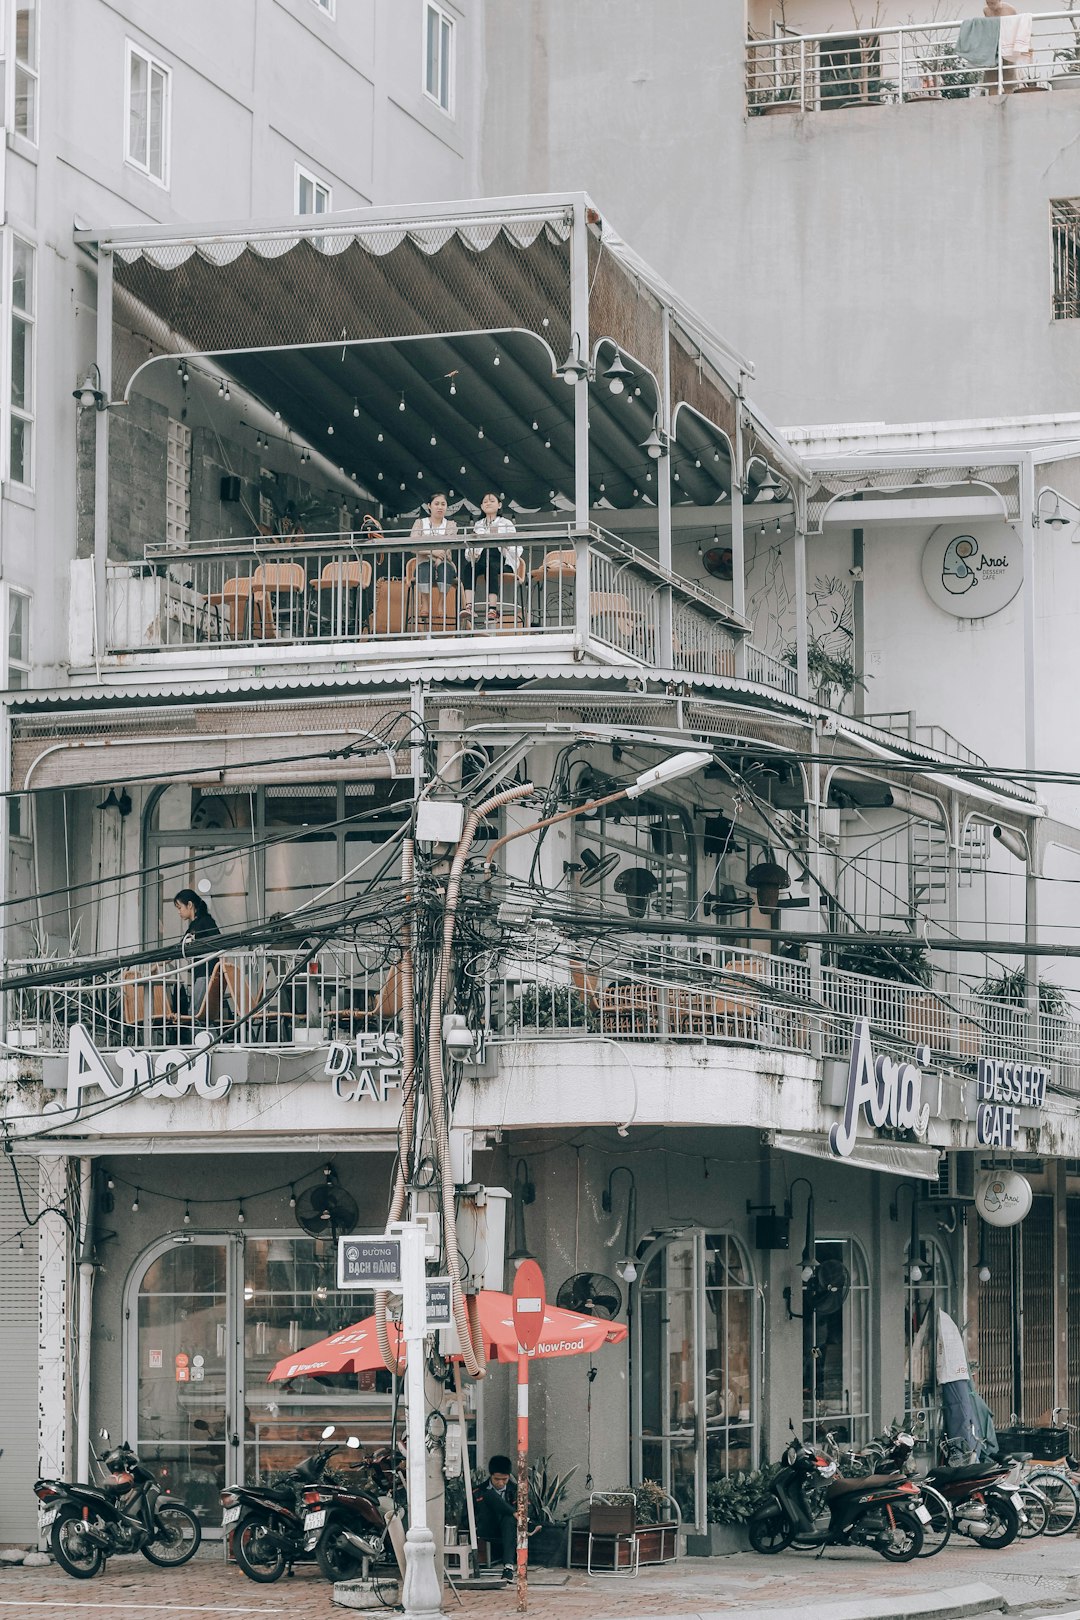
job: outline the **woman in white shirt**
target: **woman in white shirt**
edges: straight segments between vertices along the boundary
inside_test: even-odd
[[[458,535],[457,522],[447,517],[447,497],[445,493],[437,493],[431,498],[428,517],[416,518],[411,530],[411,539],[433,544],[432,549],[419,552],[415,577],[416,585],[428,588],[434,585],[444,589],[457,581],[457,571],[451,553],[439,544]]]
[[[489,622],[497,624],[501,621],[499,596],[501,579],[504,574],[513,575],[516,581],[523,553],[522,546],[498,544],[486,546],[470,546],[465,548],[462,575],[465,591],[466,612],[471,615],[475,590],[482,588],[487,598]],[[481,503],[482,516],[474,523],[474,535],[484,538],[499,537],[516,534],[515,523],[500,514],[500,499],[494,492],[488,492],[483,495]]]

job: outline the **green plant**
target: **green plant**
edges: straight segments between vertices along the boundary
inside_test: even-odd
[[[758,1503],[765,1494],[778,1469],[778,1465],[769,1465],[759,1470],[737,1471],[729,1476],[717,1478],[708,1483],[706,1495],[706,1515],[709,1523],[738,1524],[745,1523]]]
[[[828,704],[835,688],[844,696],[850,695],[856,687],[866,688],[866,681],[857,674],[852,657],[846,652],[829,652],[820,638],[810,637],[807,647],[807,669],[809,678],[821,701]],[[792,667],[797,667],[797,647],[793,644],[783,649],[782,661]]]
[[[1000,973],[984,978],[976,988],[975,994],[984,999],[1022,1008],[1026,1006],[1026,983],[1024,970],[1019,968],[1014,970],[1003,969]],[[1066,993],[1058,984],[1041,978],[1038,984],[1038,999],[1039,1011],[1043,1016],[1069,1017],[1070,1008]]]
[[[854,939],[852,943],[841,948],[837,952],[836,965],[843,970],[885,980],[930,986],[934,971],[927,957],[927,948],[924,942],[909,935],[897,935],[895,942],[883,943]]]
[[[980,80],[978,71],[964,67],[955,47],[951,45],[943,45],[936,50],[932,71],[943,99],[958,99],[970,97],[972,86]]]
[[[576,1465],[564,1474],[557,1474],[550,1467],[550,1458],[544,1454],[529,1468],[530,1519],[533,1524],[542,1527],[555,1523],[559,1509],[565,1498],[570,1482],[577,1470]]]
[[[668,1495],[660,1483],[653,1480],[644,1480],[634,1488],[636,1508],[636,1520],[639,1525],[649,1525],[666,1521],[669,1516]]]
[[[595,1030],[601,1026],[598,1010],[589,1005],[582,990],[574,986],[537,984],[530,985],[508,1003],[506,1010],[506,1024],[508,1028],[520,1028],[524,1030],[549,1028]]]

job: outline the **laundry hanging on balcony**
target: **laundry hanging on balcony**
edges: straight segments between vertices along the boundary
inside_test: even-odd
[[[997,66],[999,58],[1001,17],[976,17],[967,19],[961,25],[957,38],[956,52],[971,68],[992,68]]]

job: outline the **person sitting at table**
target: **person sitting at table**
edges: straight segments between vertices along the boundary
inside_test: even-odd
[[[181,941],[181,956],[187,959],[198,958],[206,948],[203,942],[214,936],[220,935],[220,930],[204,899],[197,891],[185,888],[176,893],[173,903],[181,919],[186,925]],[[217,963],[217,957],[196,962],[192,980],[192,991],[190,998],[185,984],[180,985],[179,1010],[184,1013],[197,1014],[205,999],[209,977]]]
[[[418,551],[414,581],[419,588],[428,589],[434,586],[444,590],[457,582],[457,569],[450,551],[438,544],[430,549]],[[445,493],[436,493],[430,501],[428,517],[419,517],[413,522],[410,539],[436,543],[451,540],[459,534],[456,522],[447,517],[447,497]]]
[[[462,575],[465,592],[465,615],[471,619],[475,592],[479,587],[487,595],[487,621],[498,624],[501,618],[499,601],[501,576],[505,572],[516,576],[524,552],[521,546],[500,544],[492,546],[470,546],[465,548]],[[474,523],[474,535],[485,538],[517,534],[514,522],[500,514],[500,498],[493,491],[482,496],[481,507],[482,516]]]

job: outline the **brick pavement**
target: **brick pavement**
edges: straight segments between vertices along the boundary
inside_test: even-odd
[[[635,1578],[591,1578],[575,1570],[565,1586],[536,1585],[530,1592],[529,1614],[536,1620],[620,1620],[636,1615],[681,1616],[772,1607],[796,1610],[833,1601],[884,1598],[987,1582],[1002,1592],[1011,1608],[1030,1606],[1042,1612],[1080,1603],[1080,1540],[1071,1537],[1020,1543],[1000,1553],[984,1551],[966,1542],[951,1544],[939,1557],[893,1567],[865,1550],[829,1552],[823,1558],[791,1552],[769,1559],[746,1554],[724,1559],[694,1559],[642,1572]],[[187,1617],[287,1617],[291,1620],[336,1620],[350,1612],[332,1603],[331,1590],[312,1566],[301,1566],[294,1577],[270,1586],[256,1585],[222,1561],[219,1548],[209,1544],[188,1566],[176,1571],[155,1570],[139,1557],[111,1559],[104,1575],[86,1583],[72,1580],[54,1566],[36,1569],[0,1565],[0,1620],[78,1620],[165,1620],[166,1616]],[[460,1610],[448,1592],[445,1608],[448,1620],[509,1620],[517,1613],[513,1588],[462,1592]]]

